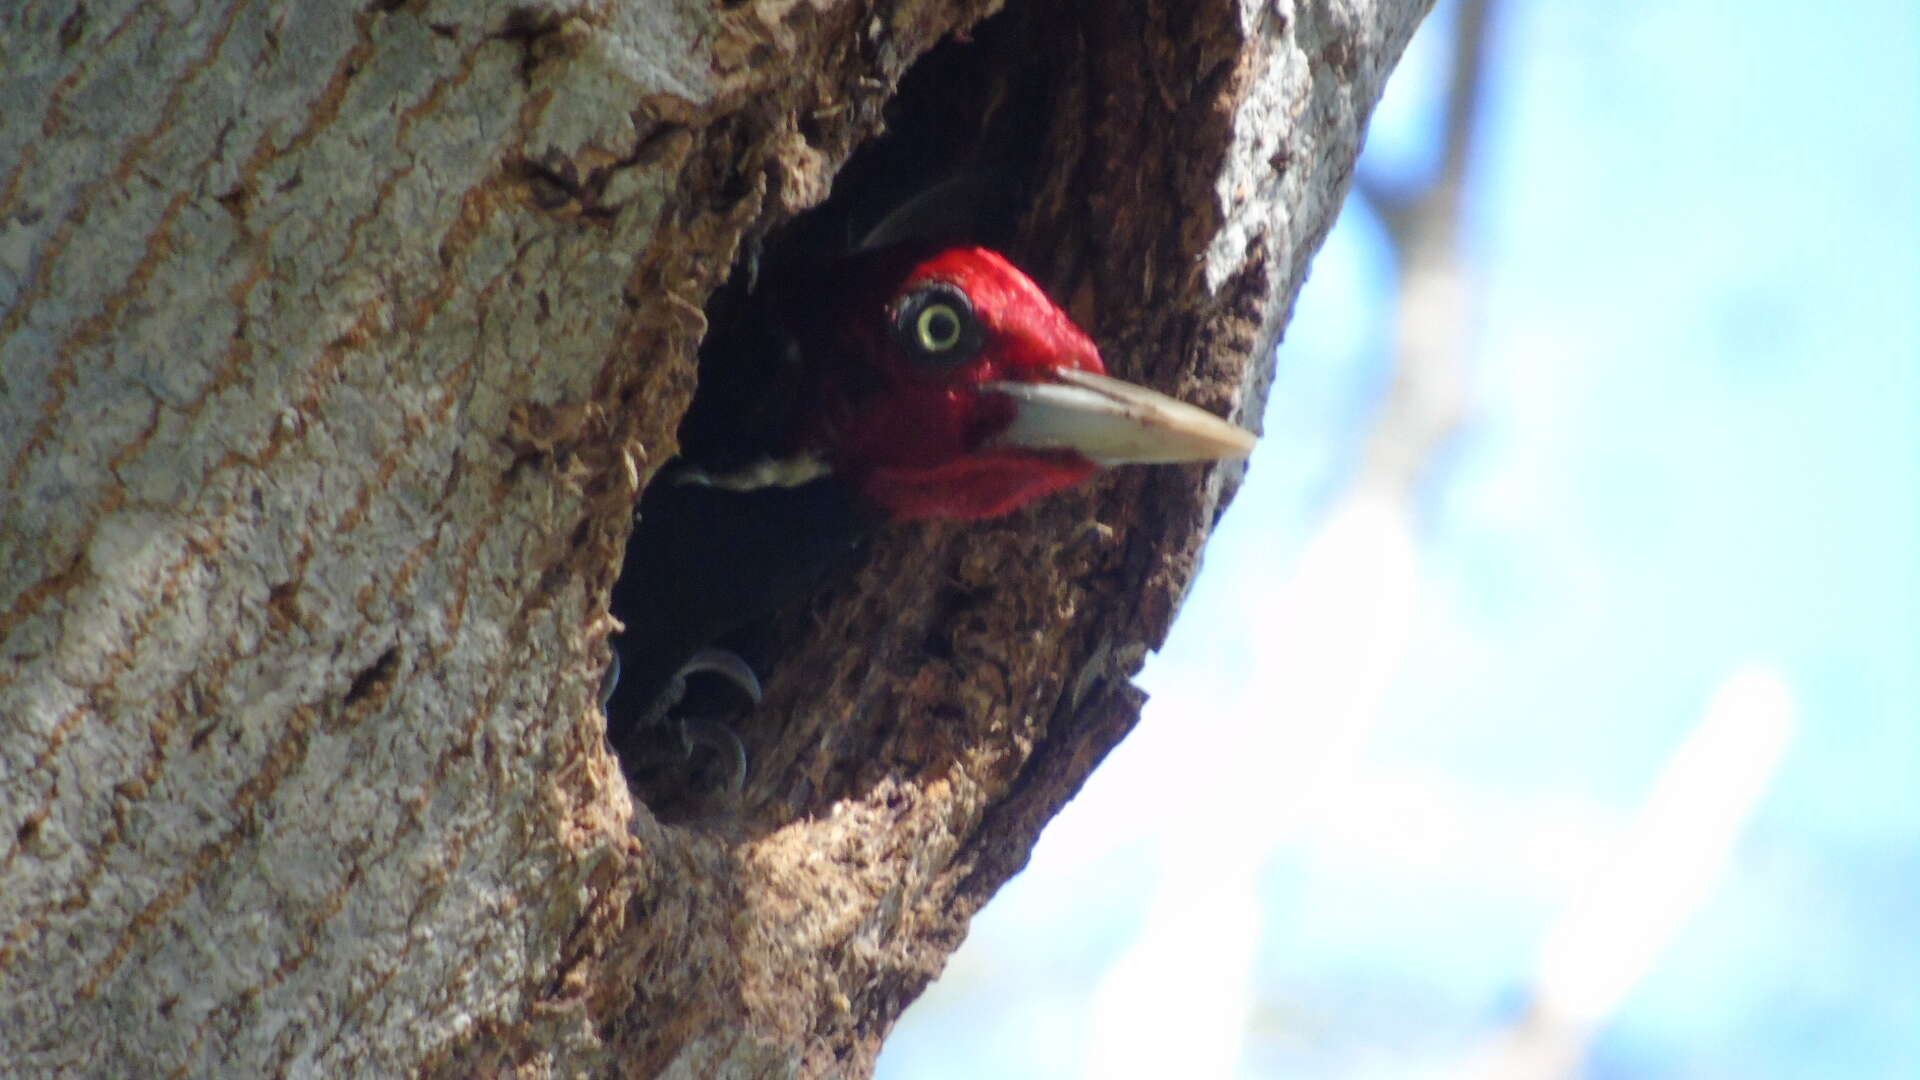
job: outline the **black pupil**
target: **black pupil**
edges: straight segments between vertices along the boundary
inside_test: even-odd
[[[931,347],[943,349],[949,347],[958,339],[958,320],[950,310],[942,308],[929,313],[927,323],[928,343]]]

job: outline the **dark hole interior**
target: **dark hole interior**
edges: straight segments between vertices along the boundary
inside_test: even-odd
[[[755,310],[754,287],[763,277],[852,249],[890,217],[919,194],[944,183],[961,194],[932,200],[933,210],[903,226],[921,238],[951,228],[954,239],[996,248],[1020,261],[1016,237],[1039,170],[1046,166],[1039,149],[1051,111],[1043,20],[1026,5],[1017,5],[936,47],[910,69],[886,111],[886,133],[858,148],[837,175],[827,201],[745,244],[729,281],[711,297],[706,309],[710,329],[700,351],[699,389],[679,432],[683,453],[753,458],[762,448],[740,444],[741,416],[777,411],[783,341]],[[702,742],[689,749],[675,723],[641,729],[614,713],[632,702],[609,707],[609,731],[627,731],[613,742],[634,792],[663,822],[686,822],[709,816],[726,801],[727,754]],[[747,799],[754,797],[754,750],[775,734],[733,681],[712,675],[693,675],[675,714],[719,719],[739,735],[749,760]],[[805,615],[806,597],[816,586],[779,608],[721,635],[712,643],[733,651],[766,681],[776,676],[785,647],[813,626]],[[848,549],[826,575],[845,575],[858,565],[864,545]],[[631,623],[616,587],[613,616]]]

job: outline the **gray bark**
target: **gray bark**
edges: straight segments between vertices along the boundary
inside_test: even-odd
[[[702,304],[748,235],[817,202],[911,60],[993,6],[981,0],[905,2],[207,4],[27,2],[0,15],[0,996],[0,1070],[35,1075],[622,1073],[630,1075],[856,1075],[1048,819],[1133,721],[1140,697],[1126,679],[1165,632],[1231,474],[1141,470],[986,527],[900,529],[807,612],[752,730],[755,781],[725,814],[667,824],[628,797],[593,703],[628,513],[691,396]],[[1258,416],[1273,339],[1344,194],[1368,109],[1426,5],[1418,0],[1160,4],[1057,4],[1062,84],[1046,188],[1028,223],[1030,263],[1127,375],[1218,408]]]

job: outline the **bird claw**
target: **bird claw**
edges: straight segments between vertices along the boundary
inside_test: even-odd
[[[733,686],[756,707],[763,699],[763,690],[756,674],[746,662],[731,651],[711,647],[698,650],[668,681],[653,704],[647,708],[641,727],[677,727],[684,754],[689,761],[700,748],[711,751],[726,768],[725,789],[728,795],[738,795],[744,788],[749,762],[744,745],[732,727],[718,716],[673,716],[673,712],[686,699],[689,679],[696,675],[716,675]],[[621,673],[621,661],[616,649],[599,688],[599,700],[603,713],[611,702]]]
[[[722,677],[737,688],[757,707],[763,699],[763,690],[755,673],[738,655],[728,650],[710,647],[699,650],[677,671],[655,709],[660,720],[685,697],[687,679],[698,674],[710,674]],[[726,792],[732,796],[743,790],[748,769],[748,758],[744,745],[732,727],[716,717],[690,716],[679,718],[679,728],[683,747],[689,759],[701,747],[712,750],[727,767]]]
[[[696,749],[703,747],[713,751],[727,766],[725,790],[729,796],[738,795],[744,788],[748,767],[748,758],[744,745],[732,727],[719,719],[708,717],[687,717],[681,719],[679,725],[681,740],[686,754],[690,760]]]
[[[598,704],[603,714],[607,711],[617,688],[622,668],[620,656],[618,649],[610,650],[610,661],[603,675],[598,691]]]
[[[737,654],[725,649],[707,647],[696,652],[676,673],[662,696],[664,704],[656,707],[661,717],[685,696],[687,678],[697,674],[714,674],[725,678],[743,692],[755,707],[763,701],[763,690],[755,672]]]

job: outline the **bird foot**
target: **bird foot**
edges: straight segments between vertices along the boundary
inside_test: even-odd
[[[722,677],[740,690],[754,706],[759,705],[763,697],[762,687],[755,673],[737,654],[725,649],[707,647],[698,651],[672,676],[656,701],[648,710],[647,723],[663,723],[671,712],[686,696],[688,679],[697,674],[712,674]]]
[[[743,791],[748,769],[748,757],[742,741],[732,727],[720,719],[711,717],[684,717],[679,722],[681,739],[687,758],[691,760],[697,748],[705,748],[714,753],[727,768],[724,790],[730,797]]]
[[[754,707],[760,703],[764,694],[759,680],[749,665],[732,651],[711,647],[700,650],[677,670],[645,712],[638,727],[644,730],[677,729],[683,762],[689,764],[700,750],[708,751],[725,770],[723,789],[730,796],[739,794],[744,788],[749,762],[744,745],[727,720],[728,714],[675,715],[688,696],[688,680],[699,675],[713,675],[730,685]],[[619,655],[615,650],[598,692],[603,712],[612,700],[622,670]]]

